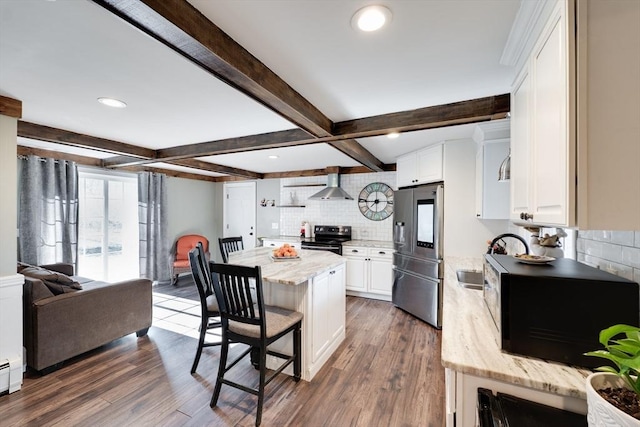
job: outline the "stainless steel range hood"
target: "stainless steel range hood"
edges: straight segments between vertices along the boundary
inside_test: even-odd
[[[339,186],[339,174],[335,173],[329,173],[328,178],[327,187],[315,194],[309,197],[309,199],[314,200],[352,200],[354,199]]]

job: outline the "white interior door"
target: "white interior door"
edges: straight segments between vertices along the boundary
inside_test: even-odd
[[[237,183],[224,183],[224,224],[223,237],[242,236],[245,250],[256,247],[256,186],[255,182],[239,182]]]

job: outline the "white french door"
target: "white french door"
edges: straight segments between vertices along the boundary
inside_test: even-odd
[[[138,189],[136,176],[131,174],[113,173],[105,173],[89,169],[79,168],[79,214],[78,237],[78,275],[108,282],[114,282],[139,277]]]

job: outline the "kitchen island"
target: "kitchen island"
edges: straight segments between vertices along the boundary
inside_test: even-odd
[[[456,269],[469,269],[482,270],[482,259],[467,259],[448,257],[445,264],[442,345],[442,363],[445,368],[446,406],[447,427],[455,425],[470,426],[474,424],[476,410],[477,388],[482,387],[578,413],[586,414],[586,403],[585,380],[591,371],[540,359],[507,353],[500,350],[498,331],[485,304],[482,291],[466,288],[459,284],[456,277]]]
[[[298,250],[299,258],[288,261],[274,260],[270,257],[274,248],[261,247],[232,253],[229,257],[229,263],[248,266],[261,266],[265,303],[301,312],[304,317],[302,323],[302,380],[310,381],[345,339],[346,300],[345,287],[345,258],[327,251]],[[291,354],[292,336],[287,336],[270,346],[271,349],[287,354]],[[268,367],[278,366],[276,362],[268,355],[267,362]],[[290,369],[283,371],[291,375]]]

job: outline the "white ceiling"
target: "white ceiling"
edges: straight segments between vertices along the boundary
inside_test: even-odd
[[[371,0],[189,0],[192,5],[254,55],[334,122],[508,93],[514,70],[500,64],[500,58],[521,1],[517,0],[384,0],[380,2],[393,11],[392,24],[378,33],[358,33],[349,26],[352,14]],[[295,126],[263,106],[232,89],[165,46],[88,0],[0,0],[0,94],[23,101],[23,120],[154,149],[290,129]],[[211,156],[199,160],[262,173],[325,168],[329,166],[356,166],[360,164],[324,143],[303,146]],[[404,134],[396,140],[379,137],[357,140],[383,163],[394,163],[397,156],[437,141],[471,137],[473,124]],[[99,96],[117,97],[128,103],[127,109],[110,109],[96,102]],[[102,153],[57,146],[57,150],[101,158],[110,157]],[[20,139],[20,145],[50,148],[56,145]],[[279,155],[276,160],[266,158],[270,154]]]

